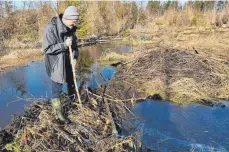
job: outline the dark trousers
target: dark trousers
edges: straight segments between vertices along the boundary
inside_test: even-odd
[[[65,64],[66,66],[66,78],[67,88],[68,96],[69,96],[72,101],[75,97],[76,92],[75,91],[75,87],[73,78],[72,69],[70,63],[69,59],[68,61],[67,59]],[[52,81],[52,98],[56,98],[60,97],[61,93],[62,95],[63,84]]]

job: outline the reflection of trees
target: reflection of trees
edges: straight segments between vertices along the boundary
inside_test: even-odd
[[[114,45],[108,44],[102,44],[104,45],[100,45],[90,46],[84,47],[80,49],[80,52],[78,60],[77,69],[77,75],[79,76],[79,80],[82,81],[88,81],[91,86],[97,87],[99,82],[99,84],[105,84],[108,78],[109,80],[109,77],[112,77],[112,74],[106,72],[110,72],[106,70],[105,71],[105,77],[108,77],[106,78],[104,78],[103,73],[104,75],[104,71],[101,71],[99,64],[98,65],[97,60],[106,49],[110,48]]]
[[[93,60],[88,51],[81,51],[78,58],[77,65],[77,75],[79,76],[79,80],[84,81],[85,81],[86,78],[87,80],[89,73],[90,75],[90,68],[93,62]]]
[[[102,45],[97,45],[95,46],[89,46],[81,48],[82,52],[88,52],[88,53],[93,60],[94,61],[95,61],[99,58],[102,53],[104,49]]]
[[[4,76],[11,85],[11,87],[15,89],[17,91],[15,92],[20,92],[21,94],[21,96],[23,96],[27,93],[26,88],[26,78],[27,80],[24,69],[19,69],[21,70],[11,71],[7,72],[7,75]]]
[[[97,86],[98,80],[102,78],[101,77],[100,70],[98,65],[97,60],[101,55],[102,53],[105,49],[103,45],[97,45],[95,46],[89,46],[81,48],[81,49],[78,60],[77,69],[77,75],[79,76],[79,80],[82,81],[87,81],[93,86]]]

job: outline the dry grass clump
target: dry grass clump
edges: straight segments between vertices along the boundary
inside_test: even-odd
[[[186,51],[182,51],[174,49],[168,49],[157,48],[145,51],[139,53],[133,53],[132,58],[128,64],[120,69],[120,71],[117,75],[116,80],[131,84],[135,89],[146,93],[151,96],[158,94],[164,99],[167,99],[175,102],[182,103],[198,102],[202,101],[211,100],[229,99],[229,95],[228,91],[229,87],[229,70],[228,61],[222,59],[209,57],[194,52]]]

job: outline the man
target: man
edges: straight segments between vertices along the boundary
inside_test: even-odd
[[[78,56],[78,52],[76,40],[77,40],[75,33],[76,31],[76,26],[78,23],[79,18],[79,14],[76,7],[70,6],[65,10],[64,14],[60,14],[58,17],[53,17],[51,21],[45,28],[43,32],[43,49],[45,53],[45,62],[46,70],[48,75],[52,81],[52,93],[51,104],[53,108],[55,114],[60,121],[64,123],[69,123],[70,121],[64,117],[62,108],[61,103],[61,97],[63,85],[66,81],[67,85],[68,94],[71,98],[75,96],[75,89],[73,77],[71,64],[70,63],[69,52],[68,47],[72,47],[73,52],[74,56],[74,64]]]

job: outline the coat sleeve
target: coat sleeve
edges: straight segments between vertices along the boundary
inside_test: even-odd
[[[55,55],[60,53],[66,50],[67,49],[67,45],[64,42],[60,43],[56,43],[55,38],[55,36],[50,26],[47,26],[43,33],[43,49],[46,54]]]
[[[77,47],[78,44],[77,43],[77,38],[74,32],[73,37],[72,47],[74,58],[75,59],[77,59],[79,55],[78,45]]]

